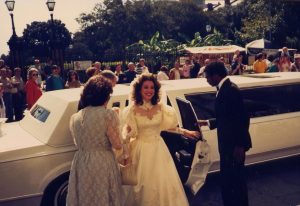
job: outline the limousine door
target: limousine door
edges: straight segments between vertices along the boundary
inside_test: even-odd
[[[174,160],[177,169],[181,179],[184,184],[190,189],[193,194],[196,194],[201,187],[204,183],[210,165],[209,152],[209,146],[205,140],[201,140],[191,139],[179,134],[175,134],[170,132],[162,132],[162,136],[166,143]],[[202,135],[200,128],[197,123],[197,117],[193,108],[190,102],[184,99],[177,97],[176,100],[178,106],[182,121],[183,128],[195,131],[199,131]]]

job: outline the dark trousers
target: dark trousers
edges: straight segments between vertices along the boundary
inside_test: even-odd
[[[237,163],[234,159],[232,155],[225,154],[220,154],[220,158],[221,160],[220,164],[221,184],[221,188],[223,203],[224,206],[248,206],[248,194],[246,181],[245,174],[245,170],[244,161],[241,163]]]
[[[7,121],[8,122],[12,122],[13,120],[13,111],[12,98],[12,94],[9,92],[4,92],[3,95],[3,99],[5,106],[5,110]]]
[[[24,105],[23,105],[24,103],[23,96],[21,92],[16,92],[18,93],[13,93],[12,96],[12,101],[13,109],[15,117],[16,122],[17,121],[20,121],[23,117],[23,111]]]

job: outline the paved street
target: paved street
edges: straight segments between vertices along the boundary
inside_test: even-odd
[[[247,169],[248,180],[249,200],[250,206],[293,206],[300,205],[300,156],[288,159],[275,161],[271,162],[249,167]],[[196,196],[192,196],[191,194],[187,194],[191,206],[220,206],[222,205],[220,192],[218,184],[219,180],[219,173],[209,175],[206,183]]]

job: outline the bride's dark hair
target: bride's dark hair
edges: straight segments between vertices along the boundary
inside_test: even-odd
[[[151,100],[152,105],[156,105],[160,100],[160,92],[161,84],[157,81],[156,77],[152,74],[143,74],[134,80],[134,81],[132,85],[132,92],[131,96],[132,100],[133,101],[138,105],[142,105],[143,103],[143,99],[141,93],[142,86],[145,81],[152,81],[154,84],[154,91],[155,89],[154,95]]]

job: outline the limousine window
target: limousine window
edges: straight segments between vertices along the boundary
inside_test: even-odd
[[[250,88],[246,88],[241,90],[246,108],[251,118],[287,113],[292,112],[296,112],[300,111],[300,84],[291,84],[289,85],[283,85],[263,87]],[[186,99],[191,102],[197,115],[198,119],[208,119],[214,117],[214,107],[215,93],[198,93],[196,94],[191,94],[185,95]]]
[[[45,122],[47,119],[50,113],[51,112],[42,107],[38,105],[37,104],[31,112],[30,112],[32,116],[42,122]]]
[[[300,84],[296,84],[294,85],[282,85],[265,87],[253,88],[246,89],[242,90],[243,95],[246,107],[249,113],[250,117],[260,117],[264,116],[280,114],[300,111]]]
[[[186,93],[185,98],[190,101],[194,109],[198,119],[209,119],[215,117],[214,108],[214,102],[216,97],[216,93],[215,92],[212,92],[208,93],[203,93],[191,94],[187,94]]]

